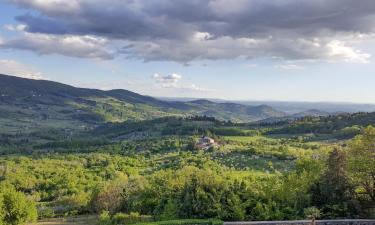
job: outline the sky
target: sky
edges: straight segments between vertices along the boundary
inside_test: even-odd
[[[232,100],[265,100],[375,103],[375,0],[275,0],[271,1],[257,0],[71,0],[0,0],[0,73],[34,79],[45,79],[82,87],[102,89],[127,89],[141,94],[160,97],[218,98]]]

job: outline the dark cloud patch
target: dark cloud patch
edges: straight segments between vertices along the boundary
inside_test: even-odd
[[[37,0],[8,0],[21,7],[31,9],[39,13],[20,15],[16,19],[27,26],[26,31],[33,33],[38,33],[68,35],[91,35],[122,42],[125,47],[121,52],[131,57],[141,58],[145,60],[169,60],[183,62],[202,59],[227,59],[239,57],[251,58],[260,57],[276,57],[290,59],[323,59],[338,58],[347,59],[351,53],[361,53],[354,49],[344,49],[351,46],[346,37],[358,34],[371,35],[375,30],[375,0],[275,0],[271,1],[259,0],[189,0],[72,0],[68,1],[52,0],[41,1]],[[333,41],[345,40],[339,44]]]

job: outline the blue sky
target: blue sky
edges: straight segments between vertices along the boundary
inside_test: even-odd
[[[372,57],[375,53],[375,40],[374,35],[375,19],[374,4],[365,0],[363,4],[368,3],[367,12],[354,7],[355,1],[346,0],[340,1],[332,0],[317,4],[306,2],[305,12],[289,18],[288,10],[293,11],[297,4],[295,0],[275,1],[275,5],[262,3],[258,0],[238,1],[230,7],[225,5],[225,1],[194,1],[189,6],[178,1],[134,1],[138,3],[123,5],[116,0],[104,1],[73,0],[68,3],[60,0],[10,0],[0,3],[0,72],[24,77],[57,81],[81,87],[108,89],[121,88],[152,96],[218,98],[236,100],[328,101],[375,103],[375,65]],[[352,18],[346,23],[340,16],[338,4],[350,7]],[[264,21],[274,14],[277,20]],[[202,14],[197,9],[206,7]],[[280,18],[289,22],[281,24]],[[94,17],[103,19],[97,22]],[[192,16],[186,12],[194,12]]]

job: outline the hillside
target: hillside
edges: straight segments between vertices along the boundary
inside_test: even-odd
[[[257,106],[248,106],[232,103],[217,103],[205,100],[201,100],[186,102],[175,102],[159,100],[152,97],[142,95],[126,90],[114,90],[106,91],[91,89],[79,88],[55,82],[42,80],[33,80],[4,75],[0,75],[0,116],[1,134],[29,134],[37,132],[42,128],[48,130],[59,133],[64,136],[72,135],[72,132],[90,129],[104,123],[110,122],[138,121],[170,116],[184,116],[201,115],[212,116],[220,120],[231,120],[237,122],[246,122],[255,121],[271,117],[285,116],[286,114],[265,105]]]
[[[295,135],[308,134],[314,137],[318,137],[326,139],[332,138],[339,139],[346,139],[351,138],[358,134],[360,134],[365,127],[375,125],[375,112],[369,113],[355,113],[351,114],[347,113],[325,116],[308,116],[304,117],[291,121],[284,121],[280,122],[280,126],[276,126],[276,128],[269,131],[268,134],[288,134]],[[273,126],[272,123],[267,122],[262,125],[269,126]]]

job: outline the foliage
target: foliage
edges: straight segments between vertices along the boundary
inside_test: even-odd
[[[311,133],[315,135],[330,135],[334,138],[345,139],[351,138],[361,133],[363,127],[370,125],[375,124],[375,113],[362,113],[332,115],[325,117],[304,117],[295,121],[290,122],[275,129],[271,129],[266,133],[273,134],[304,134]]]
[[[153,218],[151,216],[141,215],[139,213],[131,212],[129,214],[121,213],[116,213],[116,214],[112,216],[112,224],[131,224],[144,222],[148,222],[153,220]]]
[[[121,203],[122,198],[122,195],[126,187],[128,180],[127,176],[123,175],[119,175],[121,176],[117,177],[113,180],[105,184],[102,188],[98,189],[98,188],[93,191],[93,195],[91,198],[91,206],[92,210],[98,213],[98,212],[107,211],[111,213],[114,213],[120,209],[122,202]]]
[[[112,225],[112,221],[110,215],[108,211],[104,211],[100,213],[98,223],[100,225]]]
[[[32,222],[36,221],[37,217],[37,211],[35,205],[32,201],[28,200],[24,194],[15,190],[11,187],[7,187],[3,186],[0,190],[0,207],[1,211],[0,218],[0,224],[2,223],[11,225],[15,225],[22,224],[26,222]]]
[[[354,217],[358,215],[359,210],[359,206],[355,198],[354,192],[354,188],[351,184],[348,177],[347,172],[346,164],[347,164],[346,154],[343,150],[335,148],[329,155],[327,162],[327,168],[323,174],[321,179],[312,187],[312,198],[313,204],[321,208],[325,218],[350,217]]]
[[[318,208],[314,207],[311,207],[304,209],[304,213],[306,217],[306,218],[314,220],[317,218],[319,218],[321,215],[320,210]]]
[[[366,208],[375,208],[375,143],[375,128],[371,126],[366,128],[363,135],[358,136],[352,140],[349,144],[348,159],[349,175],[357,189],[357,193],[359,196],[360,200],[364,202]]]
[[[318,207],[324,218],[351,217],[368,217],[372,203],[370,192],[366,192],[373,169],[372,150],[374,135],[373,128],[366,129],[364,134],[350,142],[347,148],[332,150],[341,144],[334,140],[312,141],[305,135],[276,134],[268,135],[273,128],[255,128],[250,125],[219,121],[211,117],[197,117],[179,118],[170,117],[144,121],[105,124],[73,138],[60,139],[59,133],[42,134],[51,137],[50,141],[31,141],[27,152],[22,150],[17,154],[6,154],[0,157],[0,183],[12,185],[17,193],[21,193],[37,204],[40,218],[97,213],[101,224],[118,224],[154,220],[167,220],[216,218],[228,221],[243,220],[280,220],[305,218],[304,208]],[[202,135],[207,135],[214,138],[217,146],[209,150],[198,149],[195,141]],[[8,151],[18,150],[17,143],[24,143],[12,136],[11,141],[6,143]],[[339,129],[345,134],[347,130],[353,130],[353,126]]]

